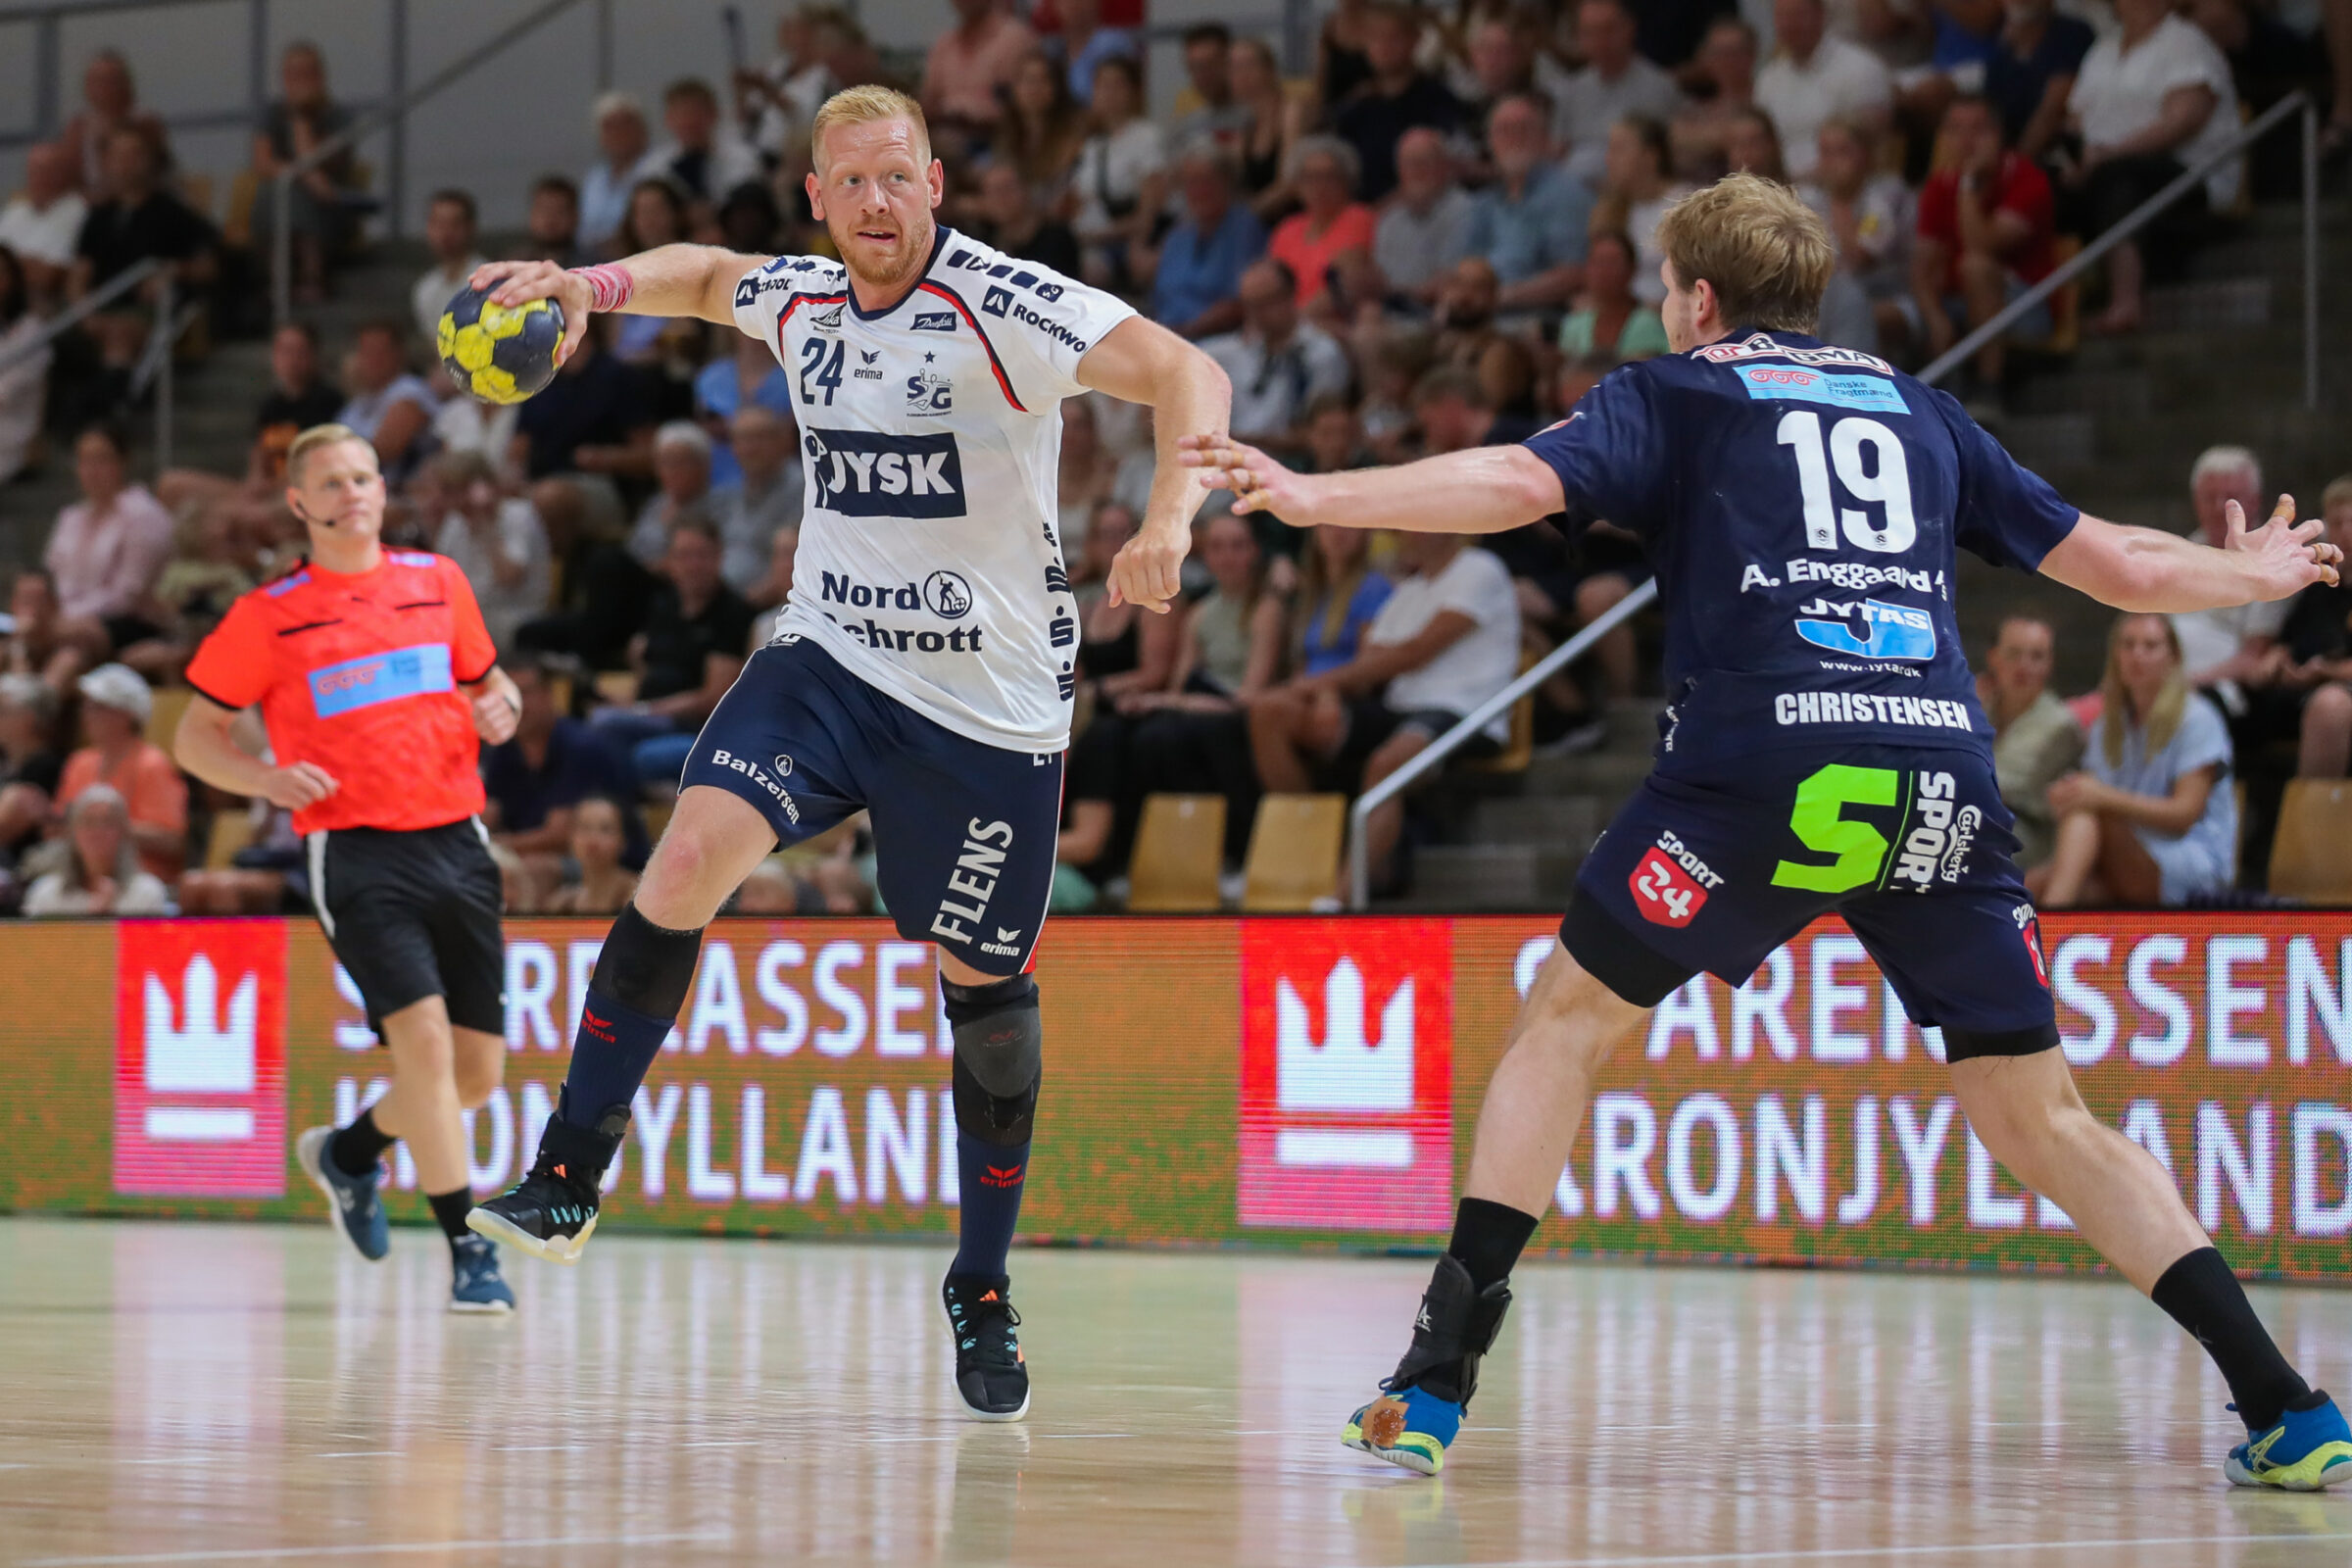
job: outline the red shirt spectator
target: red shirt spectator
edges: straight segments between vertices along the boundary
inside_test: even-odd
[[[2021,283],[2031,286],[2052,271],[2055,225],[2053,194],[2048,178],[2037,165],[2012,151],[2003,153],[1994,172],[1983,184],[1987,216],[2012,213],[2028,226],[2028,235],[2003,257],[2005,267]],[[1961,170],[1949,167],[1931,175],[1919,198],[1918,233],[1921,238],[1941,245],[1948,266],[1943,290],[1951,295],[1960,292],[1959,264],[1963,249],[1958,204]]]
[[[1304,209],[1278,223],[1267,245],[1267,253],[1290,268],[1298,283],[1297,303],[1303,309],[1326,290],[1328,270],[1341,255],[1351,250],[1371,251],[1378,224],[1372,209],[1352,199],[1357,173],[1352,153],[1347,144],[1330,137],[1311,137],[1301,141],[1294,161]]]

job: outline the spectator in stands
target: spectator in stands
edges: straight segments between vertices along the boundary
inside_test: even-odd
[[[1348,251],[1371,252],[1377,222],[1370,208],[1354,198],[1361,177],[1356,151],[1346,141],[1333,136],[1316,135],[1302,138],[1296,144],[1292,176],[1303,206],[1276,226],[1267,244],[1268,256],[1283,263],[1298,281],[1297,302],[1302,309],[1317,300],[1329,285],[1333,265]]]
[[[1096,78],[1102,62],[1113,59],[1125,60],[1137,68],[1138,94],[1140,98],[1140,59],[1143,41],[1135,25],[1107,25],[1101,0],[1060,0],[1056,8],[1061,20],[1059,42],[1071,92],[1079,101],[1093,103],[1096,93]]]
[[[2175,613],[2171,616],[2186,680],[2193,689],[2210,692],[2226,715],[2238,720],[2252,711],[2248,691],[2265,685],[2278,662],[2278,637],[2287,612],[2287,601]],[[2198,531],[2215,548],[2226,547],[2229,535],[2228,505],[2237,503],[2249,528],[2257,526],[2270,510],[2260,460],[2249,448],[2219,444],[2202,452],[2193,464],[2190,478],[2191,502]]]
[[[428,200],[423,236],[434,263],[414,284],[411,295],[413,317],[423,342],[436,340],[439,319],[453,296],[465,287],[473,270],[487,261],[477,248],[477,208],[471,193],[454,188],[435,191]]]
[[[1230,155],[1206,138],[1189,147],[1178,160],[1175,172],[1185,215],[1159,244],[1138,253],[1150,258],[1152,318],[1194,340],[1233,329],[1241,323],[1240,274],[1267,249],[1266,232],[1249,207],[1235,200],[1235,173]]]
[[[335,417],[373,445],[386,484],[396,487],[404,483],[426,456],[437,403],[426,384],[407,368],[404,324],[388,318],[364,323],[359,329],[345,367],[349,397]]]
[[[1105,590],[1110,563],[1138,529],[1135,510],[1121,501],[1106,500],[1099,504],[1090,522],[1076,576],[1081,628],[1079,666],[1100,715],[1131,694],[1161,692],[1172,688],[1182,623],[1180,617],[1150,615],[1129,601],[1112,602]]]
[[[1919,222],[1914,198],[1898,174],[1877,169],[1875,145],[1866,128],[1854,122],[1832,118],[1820,129],[1815,183],[1800,193],[1821,215],[1835,242],[1839,270],[1855,281],[1869,298],[1882,344],[1892,347],[1911,338],[1912,249]]]
[[[172,469],[160,476],[156,493],[167,509],[226,506],[233,511],[241,527],[260,529],[264,519],[281,510],[285,454],[301,429],[334,420],[347,399],[321,377],[317,330],[305,321],[293,320],[271,333],[270,356],[271,386],[255,413],[254,435],[241,480],[200,469]]]
[[[92,206],[79,234],[69,292],[76,301],[150,257],[168,263],[182,305],[217,276],[216,235],[210,223],[161,185],[155,146],[143,132],[125,127],[108,138],[106,196]],[[102,396],[104,412],[128,392],[128,372],[150,335],[152,311],[162,296],[162,277],[149,277],[129,300],[119,300],[87,319],[86,327],[98,346],[108,373]]]
[[[792,589],[796,568],[800,527],[796,521],[778,528],[770,541],[768,562],[761,575],[743,594],[757,612],[749,646],[753,652],[772,642]]]
[[[738,121],[743,136],[771,160],[805,147],[815,111],[840,85],[827,63],[833,30],[827,22],[831,7],[803,5],[782,11],[777,23],[778,54],[764,69],[739,71],[734,77]]]
[[[579,188],[578,243],[592,251],[614,255],[613,242],[628,215],[631,193],[655,167],[650,152],[650,133],[644,108],[627,93],[610,92],[598,97],[592,112],[602,159],[585,172]]]
[[[63,299],[89,203],[74,186],[72,158],[62,143],[37,143],[27,149],[24,189],[0,209],[0,246],[13,252],[23,270],[30,303],[44,316]]]
[[[938,33],[926,56],[919,93],[939,156],[953,158],[986,148],[1000,114],[1000,94],[1008,87],[1021,60],[1038,46],[1035,36],[1017,17],[990,0],[951,0],[958,24]]]
[[[114,179],[108,166],[108,144],[115,131],[130,128],[144,137],[151,150],[158,174],[171,169],[172,160],[168,131],[160,116],[138,106],[134,79],[123,55],[111,48],[97,51],[86,64],[82,80],[83,106],[65,124],[58,143],[67,154],[71,182],[95,204]]]
[[[516,732],[506,744],[483,749],[482,767],[486,801],[484,819],[496,843],[514,852],[539,872],[569,850],[573,811],[586,799],[603,796],[633,804],[637,794],[635,777],[624,755],[591,725],[564,714],[558,707],[556,665],[546,659],[523,658],[507,664],[519,696]],[[623,807],[621,864],[641,868],[649,848],[644,824],[633,805]]]
[[[1710,24],[1740,8],[1737,0],[1644,0],[1639,5],[1638,49],[1643,57],[1679,74],[1689,69]]]
[[[1639,261],[1633,241],[1620,229],[1598,229],[1591,235],[1583,272],[1584,288],[1559,329],[1558,346],[1563,357],[1578,363],[1599,355],[1614,363],[1654,357],[1670,351],[1660,313],[1636,297],[1634,286]]]
[[[1111,495],[1121,458],[1102,441],[1095,396],[1072,399],[1062,405],[1063,431],[1057,461],[1057,532],[1065,559],[1072,563],[1074,582],[1089,553],[1088,542],[1096,507]]]
[[[2007,0],[1998,48],[1986,60],[1983,91],[1999,112],[2004,135],[2021,157],[2043,163],[2066,122],[2068,101],[2082,63],[2097,36],[2089,24],[2077,17],[2058,13],[2054,0]]]
[[[1149,241],[1165,203],[1168,181],[1166,145],[1161,129],[1146,113],[1139,67],[1124,54],[1103,58],[1093,72],[1092,129],[1081,146],[1071,181],[1079,202],[1072,227],[1085,250],[1084,272],[1099,285],[1128,278],[1128,250]]]
[[[1749,172],[1786,184],[1790,182],[1777,128],[1769,116],[1756,108],[1731,116],[1724,128],[1723,137],[1727,172]]]
[[[1244,135],[1254,119],[1251,110],[1237,99],[1233,77],[1233,40],[1231,29],[1221,22],[1202,22],[1189,26],[1182,37],[1187,85],[1178,95],[1172,138],[1179,147],[1206,140],[1231,155],[1239,155]]]
[[[352,121],[349,113],[329,96],[323,56],[315,44],[299,41],[285,47],[279,62],[280,95],[267,110],[253,139],[253,168],[262,184],[254,209],[255,235],[274,234],[277,175],[339,137]],[[315,303],[323,298],[329,260],[349,241],[353,215],[346,198],[358,189],[356,150],[347,145],[292,180],[286,216],[292,234],[292,290],[298,303]]]
[[[1508,96],[1540,94],[1547,108],[1559,100],[1567,84],[1567,71],[1542,49],[1536,18],[1526,11],[1493,12],[1468,20],[1462,50],[1449,64],[1448,84],[1464,107],[1466,117],[1484,124],[1494,106]]]
[[[625,848],[624,808],[616,798],[602,794],[584,798],[573,810],[568,848],[579,877],[555,891],[543,905],[544,912],[555,914],[609,914],[628,906],[638,884],[638,874],[621,862]]]
[[[1591,188],[1545,157],[1545,114],[1533,96],[1507,97],[1496,104],[1489,117],[1488,143],[1496,178],[1473,199],[1462,250],[1489,260],[1501,286],[1497,304],[1504,311],[1552,310],[1566,305],[1580,281],[1594,206]]]
[[[527,210],[525,242],[518,255],[526,259],[551,261],[566,268],[581,265],[588,259],[580,241],[581,204],[579,186],[561,173],[546,173],[532,183]]]
[[[2013,613],[2003,618],[1977,683],[1979,698],[1994,729],[1993,753],[2000,795],[2016,819],[2015,830],[2022,847],[2016,858],[2021,867],[2034,867],[2048,858],[2054,845],[2055,823],[2048,797],[2049,785],[2078,766],[2083,751],[2083,728],[2072,710],[2047,688],[2054,661],[2054,632],[2049,622],[2033,613]]]
[[[715,525],[700,514],[680,518],[669,531],[667,552],[645,629],[632,641],[631,662],[639,677],[634,702],[598,710],[591,719],[602,733],[629,749],[639,784],[675,780],[700,727],[741,670],[747,656],[754,613],[750,605],[721,578],[722,546]]]
[[[690,517],[710,521],[710,505],[712,444],[708,433],[693,422],[680,420],[663,424],[656,433],[654,445],[654,473],[658,488],[641,510],[629,537],[629,551],[645,566],[658,571],[669,554],[671,533],[678,523]]]
[[[1070,227],[1040,206],[1035,190],[1012,162],[1001,159],[991,162],[979,174],[981,220],[973,226],[979,238],[1008,254],[1037,263],[1068,276],[1077,276],[1082,267],[1080,246]]]
[[[1360,653],[1364,635],[1393,592],[1392,582],[1369,564],[1370,533],[1356,529],[1321,526],[1310,531],[1298,590],[1292,601],[1289,666],[1297,676],[1315,677],[1348,664]],[[1344,404],[1334,405],[1341,414],[1352,415]]]
[[[2116,0],[2121,31],[2096,42],[2084,59],[2070,96],[2070,113],[2082,137],[2082,155],[2066,173],[2073,226],[2094,236],[2105,231],[2194,163],[2228,142],[2237,128],[2237,97],[2226,59],[2202,30],[2171,11],[2166,0]],[[2141,321],[2144,268],[2139,240],[2125,240],[2108,254],[2109,303],[2092,329],[2113,334],[2136,331]],[[2194,232],[2205,206],[2220,212],[2237,199],[2240,171],[2236,160],[2225,160],[2185,201],[2146,233],[2179,242]]]
[[[130,832],[141,864],[166,881],[176,876],[184,858],[187,827],[187,783],[168,753],[144,737],[152,711],[153,695],[143,678],[122,663],[103,663],[78,680],[83,746],[68,758],[61,774],[56,803],[67,809],[85,791],[101,785],[112,788],[127,805]]]
[[[596,476],[611,507],[619,505],[610,476],[643,477],[650,474],[655,422],[637,378],[605,349],[603,318],[597,318],[548,387],[522,405],[516,428],[517,464],[531,480],[565,474]]]
[[[1226,513],[1211,515],[1200,529],[1202,560],[1213,581],[1209,591],[1184,610],[1173,691],[1129,693],[1118,700],[1119,710],[1129,714],[1167,710],[1203,713],[1227,712],[1268,688],[1280,673],[1285,614],[1279,597],[1268,591],[1266,561],[1248,520]]]
[[[1663,302],[1666,291],[1661,270],[1665,255],[1656,242],[1656,229],[1665,213],[1690,188],[1672,181],[1670,138],[1664,122],[1644,117],[1629,117],[1610,129],[1599,198],[1592,211],[1592,223],[1622,230],[1636,245],[1637,261],[1632,285],[1637,298],[1654,307]]]
[[[468,580],[495,647],[503,652],[514,647],[514,634],[523,621],[547,612],[552,589],[552,558],[546,529],[527,498],[501,495],[493,466],[480,453],[444,454],[433,463],[434,474],[451,510],[433,522],[433,550],[456,563]]]
[[[1434,342],[1434,363],[1477,371],[1502,337],[1494,321],[1500,291],[1499,279],[1491,261],[1475,253],[1458,262],[1440,294],[1434,318],[1439,330]],[[1404,389],[1409,394],[1413,382]]]
[[[795,428],[788,417],[761,404],[740,409],[729,424],[731,457],[737,470],[734,484],[712,491],[706,504],[719,529],[722,545],[721,574],[731,587],[748,595],[771,567],[773,539],[780,530],[797,526],[804,510],[804,471],[796,457]]]
[[[709,83],[695,76],[675,80],[663,91],[663,124],[671,140],[654,154],[653,166],[708,211],[738,185],[763,177],[759,157],[723,124],[716,96]]]
[[[1712,181],[1731,169],[1725,141],[1734,119],[1754,109],[1754,88],[1759,49],[1755,28],[1737,16],[1726,16],[1711,23],[1700,43],[1693,64],[1694,73],[1710,90],[1707,96],[1680,112],[1671,123],[1675,171],[1680,177],[1696,182]]]
[[[1885,62],[1868,48],[1828,30],[1824,0],[1774,0],[1773,14],[1779,48],[1757,75],[1754,99],[1773,121],[1790,173],[1800,180],[1813,178],[1817,157],[1820,124],[1832,118],[1847,118],[1866,127],[1875,137],[1889,127],[1894,87]]]
[[[691,239],[692,215],[685,189],[664,172],[642,178],[630,193],[627,213],[618,234],[617,247],[621,254],[630,255]],[[660,344],[671,321],[662,317],[623,314],[615,317],[612,326],[612,354],[626,365],[641,368],[652,365],[660,357]]]
[[[18,571],[12,585],[8,612],[13,624],[6,641],[6,672],[39,677],[60,701],[92,662],[90,649],[82,640],[71,635],[60,606],[54,581],[47,570],[38,568]]]
[[[106,785],[94,785],[82,792],[66,813],[68,852],[62,866],[36,877],[26,893],[22,910],[26,917],[169,915],[174,911],[167,883],[141,866],[122,796]]]
[[[1947,163],[1929,178],[1920,196],[1913,294],[1932,355],[1942,355],[1966,332],[1981,326],[2052,270],[2055,223],[2051,187],[2040,167],[2004,146],[1999,119],[1989,100],[1965,94],[1952,102],[1941,130]],[[1974,367],[1987,391],[1999,388],[2005,362],[2004,340],[1997,338],[1979,351]],[[2045,303],[2015,323],[2008,335],[2028,339],[2047,336],[2051,318]]]
[[[25,267],[16,252],[0,243],[0,363],[24,353],[25,357],[13,364],[0,364],[0,485],[5,485],[26,467],[32,446],[40,433],[52,353],[46,343],[37,342],[45,324],[33,309]]]
[[[2292,671],[2291,679],[2309,692],[2300,719],[2297,775],[2302,777],[2340,778],[2352,771],[2352,590],[2341,585],[2312,584],[2293,599],[2280,637]],[[2327,526],[2326,539],[2339,548],[2352,541],[2352,472],[2335,478],[2324,492],[2322,514]]]
[[[1299,446],[1298,426],[1310,402],[1320,393],[1346,390],[1352,370],[1343,346],[1321,328],[1299,318],[1297,278],[1281,261],[1270,258],[1252,265],[1242,275],[1240,293],[1244,321],[1242,329],[1204,340],[1201,347],[1226,372],[1233,386],[1232,430],[1243,438],[1269,450],[1296,451]]]
[[[1362,28],[1370,74],[1332,116],[1333,130],[1354,150],[1353,192],[1370,204],[1384,200],[1396,184],[1395,154],[1398,139],[1411,127],[1428,126],[1449,134],[1465,125],[1463,106],[1439,79],[1420,69],[1415,56],[1421,28],[1416,12],[1394,0],[1377,0],[1365,10]],[[1301,187],[1299,195],[1312,204],[1313,194]],[[1303,172],[1303,157],[1296,170]]]
[[[179,528],[180,549],[159,575],[150,597],[162,635],[143,639],[122,648],[119,658],[151,681],[177,680],[198,644],[218,624],[235,599],[256,586],[236,518],[225,509],[210,508],[197,511]]]
[[[2028,888],[2045,909],[2111,905],[2173,906],[2225,892],[2234,879],[2238,814],[2229,779],[2233,759],[2229,732],[2218,711],[2191,688],[2182,670],[2180,639],[2163,614],[2121,615],[2111,634],[2100,716],[2088,739],[2085,771],[2067,774],[2049,786],[2049,805],[2057,819],[2055,850],[2047,863],[2029,873]]]
[[[693,383],[696,417],[713,441],[711,475],[713,489],[740,484],[744,472],[731,444],[731,422],[742,411],[758,408],[789,421],[792,416],[790,379],[765,341],[747,334],[734,334],[733,352],[712,361],[697,374]]]
[[[1613,127],[1628,116],[1642,116],[1669,122],[1683,109],[1684,97],[1668,73],[1637,52],[1637,20],[1629,0],[1581,0],[1576,13],[1576,38],[1587,65],[1573,74],[1559,102],[1554,106],[1553,138],[1567,149],[1567,172],[1587,183],[1597,185],[1604,172],[1608,138]]]
[[[1293,164],[1293,150],[1305,129],[1305,107],[1288,91],[1272,50],[1262,38],[1246,37],[1235,40],[1230,59],[1236,105],[1249,114],[1236,148],[1240,190],[1262,221],[1273,222],[1285,217],[1296,199],[1288,175]]]
[[[1396,151],[1398,185],[1377,221],[1371,255],[1390,290],[1427,306],[1434,301],[1452,266],[1470,252],[1469,229],[1475,199],[1454,180],[1451,158],[1443,135],[1433,128],[1418,127],[1403,134]]]
[[[1031,52],[1016,68],[1005,109],[990,146],[993,160],[1017,170],[1042,212],[1055,211],[1069,189],[1070,177],[1089,133],[1088,111],[1070,92],[1067,75],[1043,52]]]
[[[85,428],[74,444],[75,472],[82,499],[61,511],[45,547],[43,562],[54,582],[66,638],[85,644],[94,659],[160,633],[148,599],[157,577],[173,551],[174,527],[171,514],[146,487],[129,479],[126,439],[121,430],[105,423]]]
[[[1418,534],[1398,537],[1396,566],[1404,573],[1365,632],[1358,654],[1346,663],[1293,682],[1283,690],[1293,700],[1260,702],[1250,711],[1251,750],[1259,782],[1267,792],[1301,792],[1322,781],[1355,792],[1390,776],[1515,674],[1520,642],[1518,604],[1509,574],[1497,559],[1457,535]],[[1402,802],[1391,802],[1372,813],[1365,832],[1376,876],[1383,873],[1402,827]],[[1500,716],[1456,756],[1492,755],[1508,737],[1508,718]]]
[[[13,867],[20,853],[37,841],[53,814],[52,802],[59,785],[64,760],[56,746],[58,701],[56,693],[35,674],[11,673],[0,675],[0,868]]]

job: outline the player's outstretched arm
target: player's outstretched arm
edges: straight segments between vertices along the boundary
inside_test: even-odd
[[[1565,510],[1564,487],[1552,466],[1521,445],[1479,448],[1429,458],[1401,466],[1314,475],[1297,474],[1259,450],[1222,435],[1182,438],[1182,461],[1207,488],[1235,491],[1234,513],[1269,512],[1293,526],[1330,525],[1462,534],[1502,532]]]
[[[1224,370],[1199,348],[1142,317],[1130,317],[1104,335],[1078,361],[1077,378],[1088,387],[1153,409],[1156,462],[1152,487],[1141,528],[1115,558],[1107,583],[1112,604],[1128,601],[1165,614],[1180,591],[1180,569],[1191,540],[1191,523],[1200,496],[1180,459],[1181,442],[1197,438],[1223,440],[1230,423],[1231,388]]]
[[[2189,612],[2283,599],[2316,582],[2336,583],[2343,552],[2320,539],[2323,524],[2317,519],[2296,523],[2294,498],[2282,494],[2269,519],[2260,528],[2248,529],[2242,508],[2234,501],[2228,504],[2229,536],[2223,549],[2154,529],[2117,524],[2085,514],[2040,564],[2039,572],[2122,611],[2153,612]]]
[[[567,270],[548,261],[506,261],[486,263],[468,277],[471,288],[496,287],[492,302],[512,308],[539,299],[556,299],[568,320],[582,321],[595,311],[665,317],[693,317],[723,325],[734,324],[732,304],[737,282],[769,260],[701,245],[671,244],[596,267]],[[580,337],[567,331],[562,353],[566,359]]]
[[[173,758],[181,767],[194,776],[233,795],[265,798],[279,807],[296,811],[335,793],[339,782],[316,764],[301,760],[289,766],[272,766],[237,746],[231,733],[237,712],[197,694],[184,710],[173,737]]]

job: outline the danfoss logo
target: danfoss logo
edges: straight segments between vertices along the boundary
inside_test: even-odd
[[[282,1195],[285,1152],[284,1039],[285,935],[275,921],[123,922],[119,928],[117,1033],[115,1190],[123,1194],[247,1198]]]

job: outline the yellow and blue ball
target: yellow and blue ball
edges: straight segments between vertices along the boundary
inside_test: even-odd
[[[510,308],[490,302],[489,291],[467,287],[453,298],[438,319],[437,346],[444,367],[456,385],[484,402],[503,405],[518,403],[541,391],[553,378],[566,328],[563,312],[553,299],[544,299]]]

